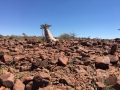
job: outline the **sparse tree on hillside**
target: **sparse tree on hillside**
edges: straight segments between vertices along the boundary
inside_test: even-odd
[[[23,36],[28,36],[24,33],[22,33]]]
[[[76,34],[74,32],[69,34],[70,36],[70,38],[75,39],[76,38]]]
[[[47,24],[42,24],[41,26],[40,24],[40,29],[43,29],[44,31],[45,38],[47,42],[52,41],[56,41],[58,40],[54,38],[50,32],[48,28],[52,26]]]

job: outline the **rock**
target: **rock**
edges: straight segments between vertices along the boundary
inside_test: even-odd
[[[0,57],[3,56],[4,56],[4,52],[0,52]]]
[[[30,71],[31,69],[31,67],[29,66],[20,66],[20,70],[21,72],[24,71]]]
[[[8,72],[13,73],[14,73],[15,70],[11,67],[9,67],[8,70]]]
[[[100,82],[96,82],[96,83],[98,90],[104,90],[105,86],[104,84]]]
[[[86,53],[88,52],[88,50],[82,47],[79,47],[78,51],[79,50],[80,50]]]
[[[55,89],[51,86],[47,86],[47,87],[37,89],[40,90],[53,90]]]
[[[42,60],[44,61],[40,60],[37,59],[36,61],[32,63],[32,67],[31,68],[32,70],[37,68],[46,67],[48,66],[48,60]]]
[[[82,59],[82,56],[73,56],[76,58],[80,60]]]
[[[4,52],[0,52],[0,61],[2,61],[3,63],[4,59]]]
[[[42,60],[45,60],[49,57],[47,55],[41,54],[40,56]]]
[[[12,90],[10,88],[6,88],[3,90]]]
[[[82,59],[84,63],[84,65],[89,65],[90,63],[90,57],[83,57]]]
[[[44,72],[40,72],[40,73],[35,76],[34,75],[33,82],[33,87],[34,89],[38,89],[40,87],[45,87],[49,85],[50,77],[50,75]]]
[[[117,80],[114,86],[112,87],[116,90],[119,90],[120,88],[120,74],[117,78]]]
[[[74,78],[71,78],[67,76],[64,75],[60,77],[63,77],[59,79],[59,82],[65,85],[75,86],[74,85],[75,81]]]
[[[1,86],[0,89],[1,90],[5,90],[5,87]]]
[[[117,50],[117,44],[113,44],[115,45],[112,45],[110,52],[110,54],[114,55]]]
[[[11,64],[9,63],[13,62],[13,57],[9,55],[4,55],[4,60],[5,64]]]
[[[1,61],[0,60],[0,65],[5,65],[5,63]]]
[[[116,89],[114,90],[119,90],[120,88],[120,81],[117,81],[116,83],[112,88]]]
[[[25,56],[21,55],[16,55],[14,58],[15,61],[17,61],[21,60],[25,58]]]
[[[54,90],[76,90],[74,89],[70,86],[57,86],[57,89]]]
[[[25,90],[35,90],[33,87],[33,81],[32,81],[27,84],[26,85]]]
[[[14,84],[14,75],[11,73],[5,73],[7,74],[2,74],[0,77],[0,82],[6,87],[11,88]]]
[[[110,57],[110,62],[113,64],[117,64],[118,60],[119,60],[119,56],[115,55],[108,55],[109,59]]]
[[[26,84],[32,81],[34,77],[33,76],[30,76],[23,78],[22,82],[25,84]]]
[[[80,86],[76,87],[76,90],[82,90],[82,88],[83,87]]]
[[[91,73],[96,72],[93,70],[95,69],[90,66],[87,66],[86,71],[90,73],[93,72]]]
[[[105,82],[109,85],[115,85],[117,80],[117,77],[113,75],[110,75],[109,77],[105,79]]]
[[[33,48],[33,45],[28,43],[27,46],[27,48]]]
[[[59,62],[64,65],[67,65],[68,61],[68,58],[66,57],[60,57],[58,58],[58,62]]]
[[[10,88],[6,88],[3,90],[12,90]]]
[[[13,85],[13,90],[25,90],[25,85],[20,81],[22,80],[16,79],[14,86]]]
[[[107,56],[100,56],[96,58],[95,63],[96,68],[107,69],[109,68],[110,60],[111,59]]]

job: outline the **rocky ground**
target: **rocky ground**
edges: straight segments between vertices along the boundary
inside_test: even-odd
[[[17,40],[0,39],[0,90],[120,90],[120,43],[120,38],[112,40],[92,39],[82,39],[66,40],[61,40],[57,42],[53,42],[49,43],[43,42],[41,43],[36,41],[35,39]]]

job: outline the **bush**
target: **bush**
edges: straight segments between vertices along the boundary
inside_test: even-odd
[[[4,35],[0,34],[0,38],[3,38],[3,36]]]
[[[62,34],[57,38],[65,40],[70,39],[70,35],[65,33],[66,34]]]
[[[76,38],[76,34],[74,32],[70,34],[69,35],[71,39],[75,39]]]
[[[76,38],[75,35],[76,37],[75,33],[68,34],[66,33],[64,34],[62,34],[57,38],[65,40],[71,39],[75,39]]]
[[[11,39],[18,39],[19,36],[15,35],[12,35],[8,38]]]

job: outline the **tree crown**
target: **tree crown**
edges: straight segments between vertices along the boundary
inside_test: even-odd
[[[47,24],[42,24],[41,26],[40,24],[40,29],[46,29],[52,26]]]

